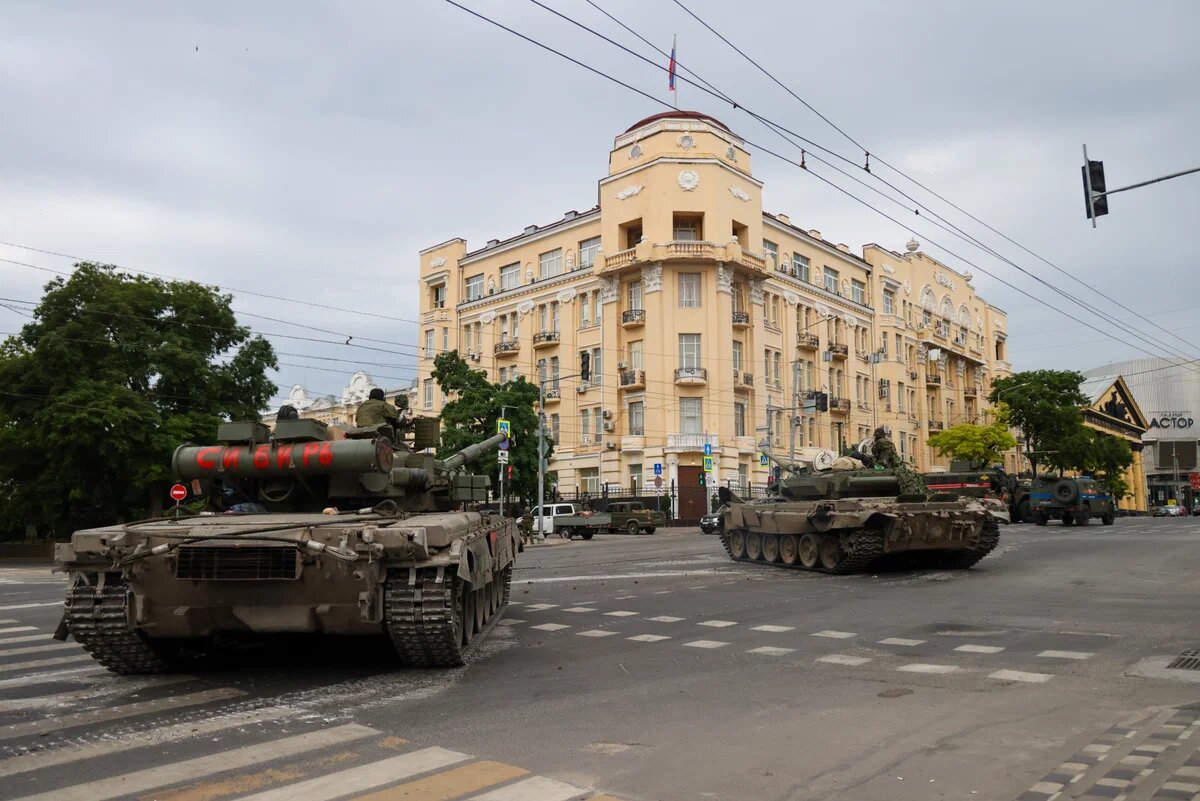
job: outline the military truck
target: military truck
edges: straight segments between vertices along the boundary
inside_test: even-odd
[[[339,441],[325,425],[315,420],[279,420],[272,433],[257,421],[221,424],[215,444],[180,446],[173,455],[174,474],[207,504],[203,512],[186,514],[183,506],[165,517],[74,532],[69,543],[56,545],[56,568],[70,576],[59,640],[70,634],[99,662],[117,673],[151,673],[172,670],[181,654],[207,649],[223,640],[288,633],[386,637],[406,666],[458,666],[496,623],[508,602],[513,567],[521,543],[512,519],[470,510],[473,503],[486,500],[489,479],[463,470],[466,464],[503,441],[499,435],[440,460],[428,452],[440,439],[437,419],[416,420],[395,444],[377,428],[352,429]]]
[[[974,464],[965,460],[952,460],[948,471],[923,473],[923,477],[930,492],[945,494],[958,494],[965,497],[990,498],[998,500],[1008,507],[1011,522],[1018,523],[1031,520],[1031,504],[1029,496],[1029,483],[1004,471],[1002,467]]]
[[[1087,526],[1092,518],[1099,518],[1104,525],[1113,525],[1117,515],[1117,502],[1110,492],[1099,482],[1088,476],[1076,477],[1042,476],[1033,480],[1030,493],[1032,521],[1037,525],[1044,526],[1052,519],[1060,520],[1064,526],[1074,525]]]
[[[625,532],[632,535],[641,533],[653,534],[658,526],[665,526],[666,520],[664,513],[658,510],[649,509],[641,501],[620,501],[609,503],[604,510],[612,518],[608,529],[609,533]]]

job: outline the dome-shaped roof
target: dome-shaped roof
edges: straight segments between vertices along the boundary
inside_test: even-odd
[[[679,119],[698,120],[710,123],[732,134],[731,129],[722,122],[715,118],[701,112],[681,110],[671,110],[644,118],[627,129],[626,134],[654,122],[665,119]]]

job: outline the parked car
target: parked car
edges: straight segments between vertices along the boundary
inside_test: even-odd
[[[609,513],[595,513],[589,510],[577,508],[574,504],[566,503],[546,504],[544,514],[540,514],[538,509],[533,510],[533,531],[547,535],[557,532],[561,538],[571,539],[576,534],[589,541],[597,532],[607,531],[612,523]]]
[[[700,522],[701,531],[705,534],[717,534],[721,531],[722,519],[720,513],[710,513],[701,517]]]
[[[1182,516],[1181,511],[1181,507],[1177,505],[1162,505],[1154,508],[1152,512],[1152,516],[1157,517],[1173,517]]]
[[[604,510],[611,518],[609,533],[615,533],[621,530],[633,535],[641,533],[653,534],[658,526],[663,526],[666,522],[666,517],[661,511],[649,509],[641,502],[623,502],[610,503]]]

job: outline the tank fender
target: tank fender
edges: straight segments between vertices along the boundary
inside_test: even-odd
[[[899,515],[883,512],[875,512],[863,523],[866,527],[881,531],[885,536],[891,533],[894,527],[900,524],[901,519]]]
[[[487,583],[492,572],[493,559],[485,537],[478,537],[463,547],[461,552],[458,556],[458,564],[457,573],[458,577],[470,583],[473,587],[478,588],[483,586]]]

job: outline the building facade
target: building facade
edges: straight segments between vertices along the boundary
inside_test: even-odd
[[[367,372],[357,371],[350,376],[347,384],[339,395],[314,393],[301,384],[295,384],[290,388],[284,405],[289,405],[296,409],[301,418],[318,420],[328,425],[336,432],[354,426],[358,406],[367,399],[370,391],[379,387]],[[408,388],[385,390],[387,400],[395,404],[401,396],[406,397],[412,407],[414,388]],[[278,407],[264,416],[264,422],[270,425],[274,423]]]
[[[472,250],[462,238],[443,242],[420,252],[421,322],[417,413],[437,414],[443,400],[430,376],[435,355],[455,349],[499,383],[522,376],[546,384],[545,410],[560,487],[596,493],[605,485],[699,488],[707,445],[714,463],[707,490],[679,494],[680,517],[696,517],[716,483],[766,482],[758,445],[765,437],[775,453],[797,457],[854,446],[880,425],[892,427],[903,455],[919,470],[936,464],[926,448],[927,419],[941,425],[980,416],[989,379],[1009,371],[1004,355],[1004,314],[978,299],[965,276],[921,254],[915,244],[902,256],[872,244],[861,256],[791,222],[786,215],[763,213],[762,189],[743,141],[717,119],[691,112],[668,112],[640,121],[615,139],[596,207]],[[582,354],[588,354],[592,375],[587,382],[579,378]],[[812,410],[814,392],[826,395],[828,409]]]

